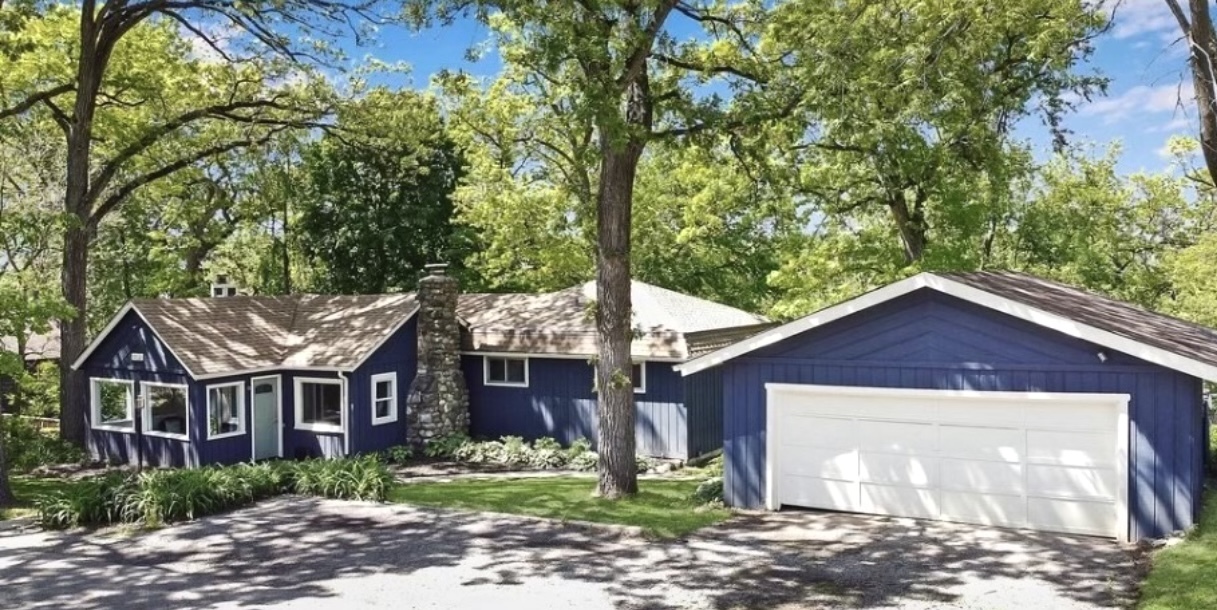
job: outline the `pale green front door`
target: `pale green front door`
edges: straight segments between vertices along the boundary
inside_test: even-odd
[[[280,434],[279,399],[280,383],[278,378],[262,378],[253,380],[253,412],[254,456],[257,460],[280,456]]]

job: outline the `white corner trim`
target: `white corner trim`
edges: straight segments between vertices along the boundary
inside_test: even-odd
[[[840,304],[819,311],[674,367],[685,377],[727,361],[904,295],[921,288],[928,288],[1088,342],[1131,355],[1142,360],[1210,381],[1217,382],[1217,366],[1212,365],[1072,320],[962,283],[926,272],[889,285]]]
[[[483,385],[491,387],[504,387],[527,388],[530,384],[530,358],[526,356],[498,356],[484,355],[482,364],[483,374]],[[524,362],[524,380],[522,383],[518,382],[504,381],[491,381],[489,374],[489,362],[491,359],[509,361],[514,360]],[[504,375],[507,375],[507,368],[505,363],[504,370]]]
[[[379,373],[371,375],[370,382],[370,399],[371,417],[372,425],[380,425],[398,422],[399,401],[398,382],[396,370],[391,372]],[[384,417],[376,417],[376,407],[378,400],[376,393],[377,383],[388,380],[391,384],[391,392],[389,398],[391,406],[390,414]]]

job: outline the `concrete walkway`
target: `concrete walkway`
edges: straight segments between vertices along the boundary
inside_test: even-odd
[[[746,514],[683,541],[653,542],[622,534],[621,529],[567,526],[546,520],[284,496],[241,511],[137,535],[0,531],[0,607],[85,609],[206,607],[211,608],[561,608],[715,609],[736,608],[983,608],[1088,609],[1118,607],[1128,603],[1138,574],[1135,557],[1107,540],[824,513]]]

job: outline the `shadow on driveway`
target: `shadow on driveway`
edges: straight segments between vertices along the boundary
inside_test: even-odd
[[[1136,558],[1108,540],[820,512],[748,513],[682,541],[649,542],[605,528],[568,526],[543,520],[285,496],[236,512],[133,536],[89,533],[0,533],[0,606],[24,608],[203,607],[349,608],[373,605],[398,608],[647,608],[1035,608],[1040,609],[1121,607],[1130,601],[1137,576]]]

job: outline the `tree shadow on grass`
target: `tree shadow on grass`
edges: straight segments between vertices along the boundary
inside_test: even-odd
[[[286,496],[229,514],[130,536],[101,533],[39,533],[0,540],[0,606],[74,608],[217,606],[258,607],[291,602],[349,604],[341,583],[378,582],[394,607],[446,607],[469,593],[534,595],[533,608],[562,607],[563,600],[545,595],[549,587],[579,587],[624,608],[669,609],[693,605],[720,608],[791,607],[875,607],[958,602],[969,582],[1034,583],[1062,599],[1098,607],[1121,605],[1131,592],[1133,557],[1106,540],[827,513],[746,514],[681,541],[653,542],[604,529],[568,526],[542,520]]]

